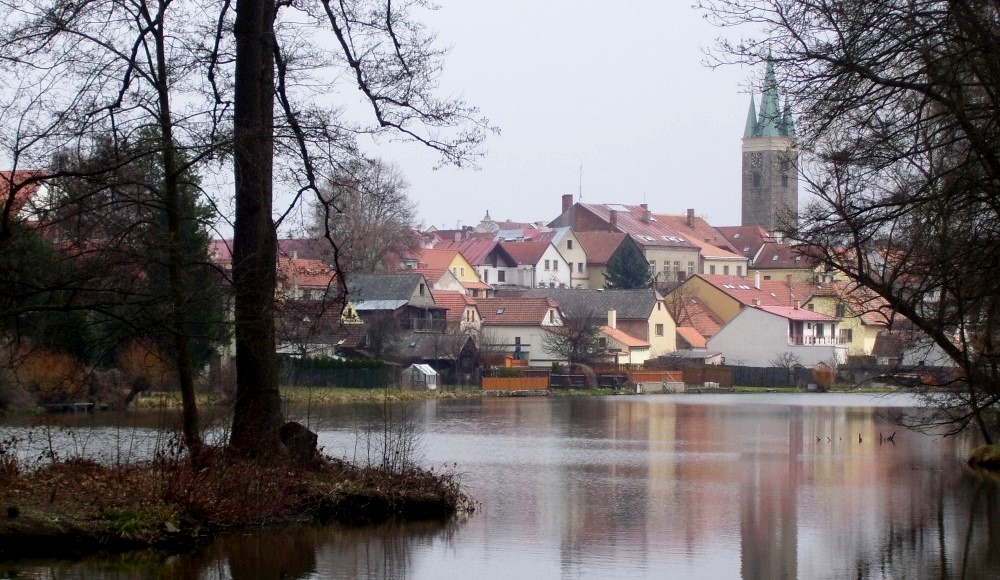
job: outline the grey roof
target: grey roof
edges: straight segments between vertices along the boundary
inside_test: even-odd
[[[549,297],[559,304],[560,308],[567,313],[580,312],[588,312],[596,314],[604,314],[611,309],[615,309],[618,320],[627,319],[645,320],[649,318],[660,296],[654,289],[624,290],[569,289],[536,288],[525,291],[523,297]]]
[[[395,273],[393,274],[374,274],[354,275],[347,277],[348,293],[348,299],[353,303],[376,300],[402,300],[408,302],[415,292],[419,283],[426,281],[423,275],[418,273]]]
[[[408,300],[362,300],[352,304],[356,311],[381,311],[385,310],[389,311],[393,311],[407,304]]]

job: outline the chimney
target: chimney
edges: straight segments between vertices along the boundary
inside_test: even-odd
[[[460,242],[462,239],[463,234],[461,230],[457,231],[456,231],[454,236],[455,242]]]
[[[608,312],[608,321],[607,326],[612,329],[616,329],[617,325],[617,313],[615,309],[610,309]]]
[[[564,213],[569,210],[573,203],[573,194],[563,194],[562,197],[562,212]]]
[[[693,227],[694,221],[694,210],[693,208],[689,208],[688,210],[687,208],[687,223],[688,227]]]
[[[801,301],[797,300],[794,303],[794,307],[796,310],[800,309],[801,305]]]
[[[759,298],[753,298],[752,301],[752,305],[755,306],[760,306],[760,302]]]
[[[643,208],[642,221],[648,223],[652,221],[652,216],[651,212],[648,208],[647,204],[644,203],[640,205]]]
[[[755,271],[754,274],[754,288],[759,290],[760,288],[761,276],[760,271]]]
[[[617,231],[617,210],[610,210],[610,231],[615,232]]]
[[[292,255],[292,260],[297,260],[297,250],[293,250]]]

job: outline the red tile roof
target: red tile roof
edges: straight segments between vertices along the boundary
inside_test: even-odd
[[[487,256],[499,242],[491,239],[475,239],[466,239],[459,241],[442,241],[434,249],[446,250],[451,249],[460,251],[472,265],[483,265]]]
[[[738,253],[752,260],[756,255],[765,242],[774,240],[760,225],[754,225],[752,226],[727,226],[717,227],[716,230],[726,238],[730,243],[731,248]]]
[[[419,254],[415,257],[419,264],[417,268],[421,270],[428,269],[447,269],[452,263],[457,255],[461,253],[459,250],[452,248],[436,248],[432,249],[422,249]]]
[[[587,260],[589,264],[603,265],[607,264],[609,259],[620,246],[627,235],[620,232],[595,232],[575,232],[576,237],[587,256]]]
[[[659,221],[669,225],[675,229],[691,242],[699,247],[702,256],[708,258],[746,258],[743,254],[733,248],[727,238],[720,233],[700,217],[683,215],[664,215],[658,214],[654,217]]]
[[[642,206],[632,206],[616,204],[587,204],[579,203],[578,206],[585,209],[604,222],[610,224],[613,211],[618,231],[630,234],[641,247],[669,247],[694,249],[697,247],[683,237],[678,231],[668,224],[659,221]]]
[[[494,298],[476,299],[476,303],[482,317],[484,326],[521,325],[527,325],[536,326],[541,324],[545,319],[550,308],[557,308],[557,303],[548,298]]]
[[[668,309],[678,325],[693,328],[701,337],[710,338],[717,334],[724,322],[698,298],[693,296],[682,295],[667,301]]]
[[[819,290],[826,287],[813,283],[770,280],[761,280],[757,288],[754,281],[737,276],[698,274],[694,276],[702,279],[742,304],[749,306],[757,305],[770,306],[794,306],[796,301],[803,303]]]
[[[836,322],[840,319],[834,316],[830,316],[812,311],[807,309],[784,306],[756,306],[757,309],[791,320],[813,322]]]
[[[319,289],[331,287],[336,276],[334,270],[323,262],[318,260],[297,259],[279,256],[277,270],[278,279],[289,285],[296,284],[300,287]]]
[[[541,260],[543,253],[552,245],[547,241],[504,241],[499,244],[514,260],[517,265],[535,265]]]
[[[816,259],[804,254],[805,247],[786,243],[766,242],[763,246],[754,260],[753,267],[759,269],[814,269],[818,263]]]

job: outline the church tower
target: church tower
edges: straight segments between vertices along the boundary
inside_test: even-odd
[[[795,132],[790,105],[786,99],[785,108],[781,110],[773,63],[768,61],[759,112],[752,95],[742,145],[742,225],[761,225],[769,232],[783,231],[797,224],[798,208],[798,180],[797,175],[798,153],[795,147]]]

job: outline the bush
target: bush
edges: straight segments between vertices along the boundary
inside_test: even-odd
[[[87,388],[83,366],[74,356],[42,349],[30,350],[25,349],[21,354],[19,363],[14,371],[15,380],[19,384],[40,403],[59,403],[81,401],[87,398]]]

